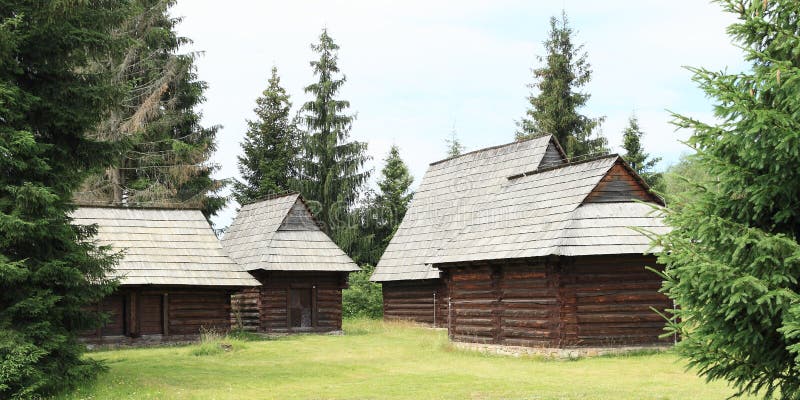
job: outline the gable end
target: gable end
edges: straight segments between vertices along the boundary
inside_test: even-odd
[[[303,201],[298,197],[281,224],[278,229],[280,231],[316,231],[320,230],[312,214]]]
[[[566,155],[561,147],[553,135],[551,138],[546,149],[537,169],[541,169],[545,168],[554,167],[564,164],[569,163]]]
[[[587,196],[583,203],[614,203],[640,201],[657,203],[663,205],[662,200],[650,192],[648,187],[644,183],[630,168],[625,165],[623,161],[619,160],[609,170],[606,174]]]

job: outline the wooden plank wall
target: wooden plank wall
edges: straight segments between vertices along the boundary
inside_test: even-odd
[[[444,279],[431,279],[429,280],[403,281],[388,281],[382,283],[384,318],[388,320],[407,320],[430,325],[434,323],[434,306],[436,310],[436,327],[446,327],[448,319],[448,292]],[[436,295],[434,304],[434,292]]]
[[[559,151],[557,149],[552,141],[548,145],[548,146],[539,164],[539,168],[545,168],[557,166],[565,163],[566,162]]]
[[[260,330],[261,324],[260,314],[261,306],[261,288],[248,288],[235,293],[231,298],[231,323],[232,329],[241,329],[250,332],[256,332]]]
[[[139,300],[140,302],[139,308],[140,316],[140,332],[142,335],[155,334],[163,334],[164,328],[163,318],[164,314],[163,304],[164,296],[160,293],[151,294],[141,295]]]
[[[96,331],[88,332],[82,336],[89,339],[116,338],[163,337],[166,341],[171,336],[196,336],[204,330],[212,330],[223,332],[230,330],[231,310],[230,306],[231,290],[227,288],[177,287],[122,287],[115,293],[104,300],[100,309],[111,314],[110,324]]]
[[[551,344],[557,337],[557,328],[559,313],[557,282],[552,279],[556,276],[545,263],[533,263],[528,265],[510,266],[499,269],[498,274],[502,274],[502,279],[499,279],[500,289],[500,325],[501,331],[497,342],[509,345],[536,347],[543,347]]]
[[[174,291],[169,294],[168,321],[169,334],[186,335],[194,335],[206,330],[211,330],[224,333],[230,329],[230,292],[219,290],[188,290],[186,291]]]
[[[654,273],[644,269],[644,266],[656,266],[655,257],[635,256],[622,257],[604,256],[575,258],[572,263],[565,268],[570,279],[563,285],[574,294],[575,302],[575,321],[577,325],[577,331],[574,337],[569,337],[568,342],[582,345],[599,346],[611,346],[623,344],[648,344],[662,342],[670,342],[670,339],[659,339],[665,324],[663,318],[651,310],[651,308],[662,310],[672,307],[672,301],[658,291],[661,286],[661,279]]]
[[[585,203],[608,203],[627,202],[637,200],[651,202],[658,202],[655,196],[649,193],[633,176],[625,167],[617,162],[602,179],[600,183],[587,195]]]
[[[655,273],[645,270],[646,265],[655,266],[655,258],[640,256],[600,256],[594,257],[560,258],[547,261],[531,261],[525,264],[509,263],[492,265],[475,263],[471,265],[447,269],[445,276],[449,283],[451,306],[450,337],[457,341],[536,347],[602,346],[641,345],[669,342],[669,339],[658,339],[663,332],[664,320],[649,307],[661,310],[671,307],[671,302],[658,291],[662,282]]]
[[[289,213],[279,228],[279,230],[298,231],[309,231],[307,230],[315,231],[320,229],[315,222],[310,212],[299,198],[292,207]]]
[[[315,304],[312,311],[312,316],[315,326],[310,330],[316,332],[324,332],[341,330],[342,318],[342,289],[346,287],[347,273],[339,272],[324,272],[260,271],[254,275],[262,284],[260,291],[260,326],[259,330],[267,332],[290,332],[288,320],[288,293],[291,288],[313,288],[312,297]]]
[[[97,332],[89,332],[88,335],[94,335],[98,334],[102,336],[111,336],[124,335],[125,331],[125,297],[118,294],[114,294],[105,298],[102,303],[101,311],[108,314],[109,322]]]
[[[453,340],[482,343],[495,343],[498,330],[498,326],[496,318],[497,302],[499,298],[496,276],[492,268],[485,266],[476,266],[478,267],[461,269],[454,273],[449,280],[449,287],[451,299],[451,317],[449,327],[450,336]]]

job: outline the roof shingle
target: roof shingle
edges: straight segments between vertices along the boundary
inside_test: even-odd
[[[119,278],[122,285],[186,285],[243,287],[248,286],[258,286],[259,282],[241,268],[227,256],[202,213],[198,210],[180,210],[96,207],[81,207],[71,214],[75,225],[88,225],[97,224],[98,234],[94,239],[98,244],[111,246],[114,250],[123,251],[124,255],[115,268],[114,277]]]
[[[230,256],[246,270],[315,271],[336,271],[347,272],[359,270],[358,266],[316,225],[311,214],[299,194],[290,194],[243,206],[222,240],[222,244]]]
[[[660,234],[667,229],[650,205],[635,202],[587,203],[583,202],[615,164],[623,162],[618,156],[609,156],[596,160],[568,165],[511,179],[494,194],[481,203],[475,217],[434,256],[427,259],[428,263],[438,264],[481,260],[541,257],[551,255],[575,256],[608,254],[643,253],[650,249],[650,239],[629,227],[634,225]]]
[[[439,277],[439,272],[427,262],[447,240],[451,239],[472,220],[479,204],[491,196],[507,181],[507,177],[513,174],[537,169],[547,153],[554,153],[556,157],[547,157],[550,163],[554,159],[561,159],[560,150],[550,136],[547,136],[476,151],[431,164],[412,200],[408,211],[378,264],[371,280],[379,281],[429,279]]]

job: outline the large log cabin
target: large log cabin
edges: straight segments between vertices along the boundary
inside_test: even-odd
[[[228,258],[208,222],[199,210],[158,209],[92,206],[79,208],[71,215],[75,225],[96,225],[98,230],[95,240],[102,245],[106,245],[124,254],[111,275],[120,281],[119,289],[96,307],[109,315],[110,321],[101,328],[83,335],[86,342],[113,343],[148,341],[154,342],[195,339],[204,330],[227,331],[230,327],[230,302],[231,294],[244,288],[258,286],[259,282]]]
[[[346,288],[348,274],[360,269],[322,230],[299,193],[276,196],[243,206],[222,240],[223,246],[231,257],[244,269],[251,272],[263,286],[243,291],[233,297],[233,322],[246,330],[262,332],[325,332],[341,330],[342,316],[342,289]]]
[[[428,261],[444,243],[454,237],[472,218],[480,203],[505,183],[507,177],[525,171],[565,163],[567,158],[556,140],[550,136],[546,136],[478,150],[431,164],[415,194],[404,218],[381,258],[371,279],[382,284],[384,303],[384,319],[404,319],[442,327],[446,326],[448,311],[448,290],[439,270],[431,265]]]
[[[427,261],[442,271],[450,295],[449,326],[450,337],[457,341],[538,347],[605,347],[668,344],[669,338],[661,338],[665,320],[652,309],[664,311],[672,304],[660,291],[661,277],[645,267],[657,267],[655,256],[645,254],[651,247],[647,236],[631,228],[636,227],[655,233],[663,233],[668,229],[656,215],[663,204],[619,156],[611,155],[597,159],[536,170],[508,177],[506,183],[494,194],[487,197],[469,223]]]
[[[377,267],[372,279],[383,284],[385,318],[431,323],[448,328],[451,339],[458,341],[542,347],[645,345],[662,343],[664,321],[651,308],[666,309],[672,305],[658,290],[661,284],[659,276],[644,267],[657,267],[655,257],[646,255],[650,241],[630,226],[661,232],[666,229],[652,211],[662,203],[620,157],[614,155],[570,164],[554,138],[548,136],[477,151],[431,164],[405,218]]]

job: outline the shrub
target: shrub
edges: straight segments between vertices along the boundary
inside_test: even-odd
[[[246,348],[245,339],[231,335],[225,335],[217,331],[211,330],[202,331],[199,344],[191,348],[190,354],[196,356],[207,356],[236,351]]]
[[[368,280],[374,270],[374,266],[368,265],[363,265],[361,271],[351,273],[348,280],[349,288],[343,291],[343,307],[342,312],[344,318],[381,318],[383,314],[383,303],[382,292],[380,284]]]

